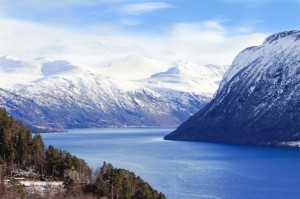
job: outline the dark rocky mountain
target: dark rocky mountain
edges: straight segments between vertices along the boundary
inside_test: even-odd
[[[236,57],[227,73],[226,73],[218,91],[213,99],[208,105],[193,116],[180,126],[173,132],[165,137],[165,139],[172,140],[202,141],[228,143],[233,144],[258,145],[280,145],[300,141],[300,31],[288,31],[272,35],[267,38],[261,46],[250,47],[244,50]]]

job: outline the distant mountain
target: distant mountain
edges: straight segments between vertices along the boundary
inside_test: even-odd
[[[42,127],[59,128],[57,129],[71,128],[106,127],[129,126],[176,126],[181,123],[208,103],[216,90],[224,72],[223,67],[209,66],[202,66],[189,62],[177,62],[168,66],[155,66],[160,62],[141,57],[132,57],[127,60],[141,60],[129,64],[129,72],[125,74],[119,69],[115,69],[121,67],[112,66],[111,70],[106,69],[104,70],[118,72],[125,77],[123,78],[111,75],[113,77],[106,77],[103,69],[90,68],[85,66],[79,66],[63,60],[53,60],[41,58],[25,63],[34,63],[24,69],[32,68],[34,72],[37,75],[35,80],[30,79],[21,83],[17,84],[13,81],[12,86],[7,88],[6,93],[0,100],[0,104],[7,109],[9,113],[25,123],[35,126]],[[23,75],[19,70],[3,72],[6,76]],[[168,73],[174,67],[181,71],[176,74]],[[132,71],[133,79],[129,80],[127,75]],[[143,65],[145,62],[154,64],[152,68],[150,64]],[[2,64],[3,68],[7,67],[6,62]],[[33,109],[26,109],[29,105]],[[153,74],[156,70],[161,72]],[[144,68],[150,68],[146,72]]]
[[[35,60],[25,61],[27,60],[21,60],[15,57],[8,55],[3,55],[5,56],[0,56],[0,87],[3,88],[9,88],[17,84],[24,84],[28,82],[32,81],[41,77],[40,67],[41,67],[39,62]]]
[[[300,31],[288,31],[272,35],[267,38],[261,46],[250,47],[241,52],[235,59],[225,76],[215,97],[206,107],[197,113],[179,127],[173,132],[165,137],[165,139],[174,140],[204,141],[237,144],[266,145],[281,145],[296,141],[300,141],[300,91]]]
[[[167,69],[168,65],[164,62],[153,59],[147,57],[135,55],[131,55],[133,56],[128,56],[122,59],[115,60],[110,63],[107,67],[100,68],[99,72],[105,76],[111,77],[116,79],[129,80],[138,80],[148,78],[152,75]]]
[[[51,119],[46,115],[46,111],[44,107],[40,106],[37,104],[32,100],[22,97],[21,96],[0,88],[0,107],[5,108],[9,114],[14,116],[18,121],[22,121],[28,127],[32,130],[34,131],[38,130],[39,131],[47,131],[51,130],[51,125],[47,124]]]
[[[13,92],[32,100],[40,106],[47,108],[47,117],[52,118],[54,123],[64,128],[94,127],[107,126],[158,126],[162,125],[171,126],[176,125],[180,120],[171,116],[172,109],[168,103],[156,93],[146,88],[140,87],[130,82],[116,81],[113,82],[110,78],[105,77],[87,70],[77,68],[72,70],[67,73],[62,73],[43,78],[25,86],[19,86],[14,89]]]
[[[30,71],[34,70],[35,66],[32,62],[23,61],[19,59],[9,55],[2,55],[4,56],[0,56],[0,71],[7,72],[24,71]]]
[[[188,61],[181,61],[183,60],[172,63],[167,70],[162,72],[151,75],[151,77],[142,81],[147,83],[147,86],[157,90],[161,89],[159,88],[174,90],[178,90],[195,94],[208,97],[212,97],[217,89],[218,89],[219,83],[229,66],[207,65],[205,66],[196,64],[192,62]]]
[[[173,63],[172,63],[166,71],[154,74],[149,78],[140,81],[140,85],[141,84],[150,89],[158,93],[162,96],[169,102],[170,102],[173,109],[176,110],[177,117],[179,117],[180,121],[184,121],[192,115],[204,107],[211,99],[218,88],[219,83],[228,67],[229,66],[225,66],[209,65],[205,66],[199,65],[189,61],[178,61]]]

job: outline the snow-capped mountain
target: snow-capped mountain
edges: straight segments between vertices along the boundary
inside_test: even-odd
[[[1,105],[6,108],[9,112],[19,120],[33,126],[57,128],[75,128],[92,127],[115,126],[175,126],[186,120],[189,116],[201,109],[211,98],[217,87],[224,69],[213,66],[201,66],[188,62],[178,62],[171,65],[161,65],[151,68],[151,66],[143,63],[153,63],[154,65],[161,62],[139,57],[137,64],[131,67],[136,68],[132,75],[136,74],[132,80],[116,76],[110,77],[103,76],[103,74],[108,75],[110,73],[104,73],[102,69],[92,68],[76,65],[63,60],[54,60],[43,58],[39,58],[28,63],[34,63],[24,69],[32,68],[32,71],[36,74],[35,79],[29,79],[20,83],[12,81],[11,86],[6,92],[11,94],[12,97],[2,97],[0,100]],[[5,72],[6,75],[23,74],[16,71]],[[29,103],[32,108],[26,112],[26,107]],[[13,100],[13,105],[7,106],[12,98]],[[111,66],[110,71],[115,71],[115,66]],[[174,68],[178,69],[177,73],[172,72]],[[124,75],[124,71],[120,70],[119,73]],[[152,69],[144,71],[144,67]],[[2,67],[8,67],[4,62]],[[128,77],[127,73],[124,77]]]
[[[16,84],[24,84],[39,78],[41,77],[40,67],[40,63],[34,60],[27,61],[21,60],[12,56],[6,55],[2,56],[0,56],[0,87],[5,88],[10,88]]]
[[[9,55],[2,55],[4,56],[0,56],[0,68],[1,72],[7,72],[20,71],[24,72],[25,71],[32,71],[36,68],[35,67],[33,63],[34,62],[28,62],[20,60],[19,59]]]
[[[47,111],[41,106],[37,104],[32,100],[22,97],[21,96],[0,88],[0,106],[8,111],[10,115],[14,115],[13,116],[20,121],[21,121],[30,127],[33,125],[36,127],[42,127],[38,124],[44,124],[48,122],[47,115],[46,116]],[[43,127],[49,127],[51,127],[48,125],[43,125]]]
[[[180,121],[171,115],[172,110],[168,103],[156,93],[146,88],[139,86],[127,81],[123,81],[119,80],[114,82],[109,78],[104,77],[99,74],[80,68],[76,68],[64,73],[60,73],[55,75],[47,76],[24,86],[23,85],[15,87],[13,92],[18,94],[25,98],[33,100],[38,105],[47,109],[47,117],[52,120],[48,121],[63,128],[82,127],[113,126],[158,126],[162,125],[171,126],[175,125]]]
[[[262,45],[248,48],[243,51],[237,56],[226,74],[214,99],[203,109],[193,116],[176,130],[167,136],[166,139],[179,140],[207,141],[239,144],[274,145],[300,140],[300,68],[300,31],[288,31],[272,35],[267,38]]]
[[[171,64],[166,71],[154,74],[149,78],[142,81],[146,82],[148,87],[150,87],[158,91],[160,88],[172,90],[178,90],[195,94],[208,97],[212,97],[217,89],[218,89],[219,83],[228,67],[227,66],[209,65],[199,65],[189,61],[184,61],[180,60]]]
[[[158,93],[170,102],[173,109],[180,113],[179,117],[181,121],[184,121],[188,118],[194,113],[203,108],[211,99],[218,88],[220,80],[228,67],[227,66],[207,65],[205,66],[199,65],[189,61],[184,61],[180,60],[171,64],[166,71],[154,74],[149,78],[138,81],[143,85]]]
[[[143,56],[136,55],[132,55],[130,56],[126,56],[125,58],[112,61],[108,66],[99,69],[102,75],[110,77],[117,79],[128,80],[139,80],[143,79],[148,78],[152,75],[160,72],[167,69],[168,65],[167,63],[153,59]]]

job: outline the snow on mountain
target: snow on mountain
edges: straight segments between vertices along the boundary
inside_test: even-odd
[[[171,103],[172,108],[177,111],[177,117],[179,117],[181,121],[184,121],[193,114],[200,110],[210,101],[218,87],[223,75],[226,70],[227,66],[207,65],[205,66],[199,65],[189,61],[183,61],[182,60],[172,63],[166,71],[154,74],[149,78],[139,81],[139,83],[154,91],[158,93]]]
[[[222,78],[223,75],[227,68],[227,66],[207,65],[205,66],[196,64],[192,62],[188,61],[178,61],[170,65],[167,71],[154,74],[149,78],[145,80],[149,87],[156,89],[166,88],[172,90],[178,90],[199,95],[204,96],[210,99],[218,88],[219,82]]]
[[[25,86],[16,86],[13,91],[23,97],[31,100],[46,110],[49,119],[48,123],[55,124],[59,127],[63,128],[86,127],[115,126],[174,126],[181,121],[172,115],[172,109],[168,102],[158,94],[146,88],[127,81],[123,82],[119,80],[115,82],[108,78],[81,68],[76,68],[66,73],[61,73],[54,75],[45,77]]]
[[[24,61],[9,55],[3,55],[5,56],[0,56],[0,84],[2,88],[9,88],[15,85],[16,84],[24,84],[34,80],[38,78],[40,78],[41,73],[40,75],[39,63],[35,61]]]
[[[12,56],[8,55],[2,55],[4,56],[0,56],[0,67],[1,71],[6,72],[10,72],[18,70],[29,70],[33,68],[33,64],[28,62],[22,61]]]
[[[284,143],[295,142],[300,140],[300,68],[300,31],[287,31],[269,36],[262,45],[248,48],[243,51],[237,56],[226,74],[214,99],[203,109],[190,118],[175,131],[168,135],[165,139],[219,142],[239,144],[268,145],[276,145]]]
[[[262,71],[266,69],[266,65],[268,66],[273,65],[275,61],[279,60],[280,61],[285,57],[289,59],[292,57],[297,55],[299,48],[298,43],[300,39],[297,35],[298,35],[299,31],[293,31],[282,32],[277,34],[272,35],[267,38],[261,46],[254,46],[247,48],[238,55],[233,62],[231,66],[224,76],[224,79],[220,86],[221,88],[225,84],[236,75],[236,74],[245,69],[245,66],[251,66],[260,63],[261,65],[256,67],[254,71],[252,71],[254,76],[258,75]],[[285,60],[288,63],[296,60]]]
[[[162,62],[139,56],[131,56],[120,62],[115,62],[109,67],[102,69],[76,65],[63,60],[54,60],[46,58],[39,58],[29,62],[24,62],[14,58],[5,58],[13,63],[14,71],[4,73],[13,79],[8,79],[9,86],[5,87],[1,83],[1,87],[8,88],[10,93],[16,96],[13,105],[8,106],[4,105],[12,98],[4,97],[0,99],[0,104],[5,107],[18,119],[34,126],[40,126],[54,128],[72,128],[114,126],[175,126],[186,120],[189,116],[201,109],[208,103],[217,88],[223,73],[223,67],[210,65],[203,66],[188,62],[180,61],[169,65]],[[26,70],[31,71],[35,74],[28,79],[24,78],[27,74]],[[26,115],[26,107],[29,103],[32,107],[31,112]],[[9,69],[9,64],[2,64]],[[19,99],[24,102],[18,104]],[[15,77],[21,77],[21,81]],[[16,107],[15,111],[12,107]]]
[[[43,108],[37,104],[32,100],[28,99],[16,94],[6,90],[0,88],[0,106],[3,108],[11,115],[19,121],[21,121],[30,127],[34,126],[33,125],[37,127],[41,127],[40,124],[48,123],[46,119],[47,117],[46,113]],[[49,127],[49,125],[45,125],[43,126]]]
[[[110,63],[107,67],[103,68],[100,69],[100,72],[105,76],[106,76],[118,79],[129,80],[138,80],[142,79],[149,78],[152,74],[160,72],[166,69],[168,65],[164,62],[152,59],[147,57],[135,55],[131,55],[133,56],[127,56],[126,58],[117,60]]]
[[[45,76],[49,76],[68,71],[74,69],[76,66],[67,61],[61,60],[52,60],[48,58],[38,58],[34,60],[24,61],[9,55],[5,55],[0,57],[0,77],[1,75],[0,83],[1,87],[8,89],[13,87],[19,84],[21,85],[26,84],[41,78]]]

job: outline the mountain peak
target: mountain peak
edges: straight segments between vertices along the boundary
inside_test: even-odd
[[[152,75],[151,78],[155,77],[176,76],[197,77],[201,78],[214,77],[218,77],[218,78],[223,75],[225,71],[228,67],[215,65],[212,64],[204,65],[197,64],[193,62],[184,60],[179,60],[170,64],[168,69],[166,71],[158,73]]]
[[[172,65],[180,67],[180,66],[184,66],[193,64],[193,62],[186,60],[179,60],[174,62],[173,61]]]
[[[214,99],[203,109],[197,113],[170,134],[166,136],[166,139],[179,140],[202,141],[217,142],[234,144],[255,145],[281,145],[282,143],[300,141],[300,93],[298,92],[300,87],[300,59],[299,55],[300,51],[300,31],[285,31],[287,32],[278,33],[268,37],[262,46],[248,48],[244,50],[236,57],[227,73],[225,75]]]
[[[169,65],[169,67],[166,71],[158,73],[151,75],[152,79],[153,77],[168,76],[188,74],[192,75],[192,76],[197,74],[198,70],[202,68],[202,66],[196,64],[189,61],[188,61],[178,60],[180,61],[173,62],[173,63]]]
[[[289,37],[291,36],[296,38],[296,40],[299,40],[300,38],[300,31],[298,30],[289,30],[291,31],[286,31],[274,34],[266,38],[263,44],[263,45],[266,44],[270,44],[280,39],[284,38]]]

